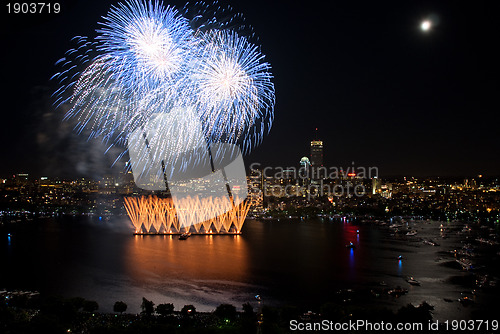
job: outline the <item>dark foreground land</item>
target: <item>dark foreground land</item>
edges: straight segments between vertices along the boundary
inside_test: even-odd
[[[306,326],[321,323],[348,323],[357,321],[393,323],[395,328],[398,323],[414,324],[421,323],[423,330],[405,332],[426,332],[432,317],[433,307],[425,302],[417,306],[409,304],[394,312],[387,309],[374,306],[364,306],[361,301],[345,304],[342,300],[326,303],[312,311],[296,306],[287,306],[278,308],[263,306],[255,311],[250,304],[244,304],[240,312],[234,305],[222,304],[210,313],[197,312],[195,306],[187,305],[177,312],[172,304],[156,304],[144,298],[141,305],[142,312],[138,314],[126,314],[127,304],[120,302],[116,303],[114,309],[116,313],[101,313],[97,312],[99,306],[96,302],[77,297],[68,299],[56,296],[45,296],[35,293],[4,292],[0,306],[0,333],[153,333],[282,333],[293,332],[291,322],[301,323],[304,329],[313,328]],[[489,320],[489,329],[484,328],[477,330],[477,325],[474,333],[483,332],[492,333],[498,331],[497,310],[491,309],[474,312],[471,319]],[[448,332],[442,323],[436,333]],[[340,331],[345,333],[358,332],[368,332],[364,330],[347,330]],[[493,330],[492,321],[497,321],[497,331]],[[458,332],[461,330],[452,330],[448,328],[450,332]]]

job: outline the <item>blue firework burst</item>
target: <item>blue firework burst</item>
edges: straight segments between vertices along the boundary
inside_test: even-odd
[[[126,142],[130,135],[156,119],[169,119],[157,116],[187,107],[198,115],[206,140],[211,143],[226,142],[238,144],[247,153],[260,142],[272,125],[275,99],[270,66],[265,60],[258,46],[248,41],[252,36],[243,36],[236,31],[253,31],[245,25],[241,15],[229,15],[223,10],[210,6],[199,6],[201,12],[183,10],[184,16],[172,7],[165,7],[158,1],[129,0],[111,8],[97,32],[97,37],[92,41],[84,37],[77,37],[78,46],[70,51],[57,63],[63,69],[53,77],[59,81],[61,86],[55,93],[57,106],[67,106],[66,118],[76,119],[76,130],[81,132],[85,130],[89,137],[101,137],[112,145]],[[218,13],[226,18],[219,20]],[[158,154],[165,154],[160,147]]]

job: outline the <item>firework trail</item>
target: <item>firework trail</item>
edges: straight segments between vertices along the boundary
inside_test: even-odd
[[[195,31],[195,34],[212,30],[230,30],[237,33],[239,35],[247,38],[254,43],[258,43],[258,37],[255,33],[252,26],[247,23],[245,18],[241,13],[237,13],[230,5],[221,5],[218,1],[210,2],[201,1],[194,3],[187,3],[181,10],[181,15],[189,20],[190,27]]]

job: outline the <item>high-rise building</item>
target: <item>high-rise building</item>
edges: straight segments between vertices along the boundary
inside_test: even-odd
[[[375,176],[372,180],[372,194],[374,195],[380,192],[380,190],[382,186],[382,180],[376,177]]]
[[[251,203],[252,211],[257,212],[263,212],[263,195],[264,181],[263,172],[260,170],[256,170],[252,169],[251,174],[246,178],[248,179],[249,191],[248,196]]]
[[[323,142],[320,140],[315,140],[311,141],[311,165],[316,168],[319,167],[323,166]]]
[[[323,141],[319,140],[317,132],[319,131],[316,127],[315,138],[311,143],[311,154],[310,152],[311,159],[310,159],[312,167],[315,168],[322,167],[323,165]]]

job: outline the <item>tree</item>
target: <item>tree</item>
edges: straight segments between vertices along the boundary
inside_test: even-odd
[[[241,328],[240,327],[240,332],[243,333],[254,334],[257,330],[256,326],[257,324],[257,318],[255,313],[251,304],[247,302],[247,303],[243,304],[243,313],[241,318],[240,321],[239,319]]]
[[[251,304],[247,302],[242,305],[243,309],[243,312],[245,316],[252,316],[254,315],[253,308]]]
[[[432,320],[432,314],[433,306],[432,306],[425,302],[424,302],[417,307],[411,304],[408,304],[400,308],[397,312],[396,316],[399,321],[425,323]]]
[[[144,314],[150,316],[154,313],[154,303],[151,301],[150,301],[143,297],[141,307],[143,315]]]
[[[192,305],[185,305],[181,310],[181,314],[185,316],[194,315],[196,312],[196,308]]]
[[[156,313],[157,313],[163,316],[166,316],[173,313],[174,309],[174,305],[171,303],[166,303],[164,304],[159,304],[156,308]]]
[[[85,300],[83,303],[83,311],[88,312],[92,312],[96,311],[99,307],[97,302],[95,301]]]
[[[67,300],[66,299],[65,305],[69,306],[74,307],[74,309],[78,311],[78,310],[82,309],[85,303],[85,299],[81,297],[74,297]]]
[[[126,311],[127,307],[127,304],[125,302],[121,301],[116,301],[118,302],[115,302],[113,309],[114,312],[119,312],[121,314]]]
[[[220,304],[216,309],[214,313],[216,316],[222,319],[229,320],[233,320],[235,319],[237,314],[236,307],[232,305],[228,304]]]

